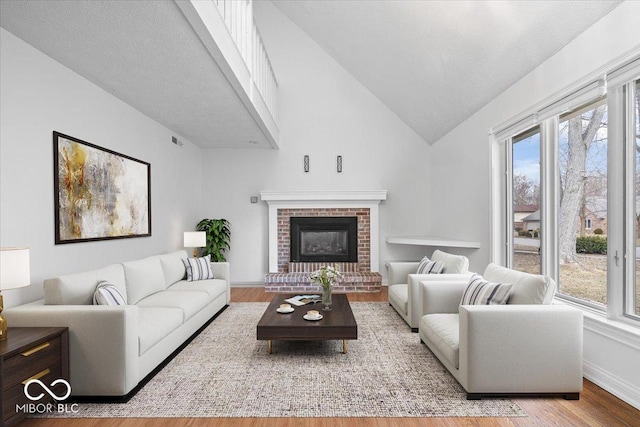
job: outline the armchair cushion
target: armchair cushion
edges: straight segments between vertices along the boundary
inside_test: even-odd
[[[511,284],[491,283],[478,274],[473,274],[459,304],[464,305],[493,305],[506,304],[512,286]]]
[[[408,313],[408,285],[404,284],[398,284],[389,286],[388,293],[390,303],[391,302],[397,307],[402,310],[402,314],[407,315]]]
[[[548,276],[536,275],[522,272],[510,269],[491,263],[486,268],[484,274],[484,278],[493,282],[513,284],[507,304],[550,304],[554,296],[556,288],[555,281]]]
[[[442,355],[452,365],[457,369],[459,366],[459,314],[439,313],[421,317],[419,329],[423,332],[425,336]]]
[[[416,274],[441,274],[443,270],[444,266],[443,262],[439,261],[431,261],[428,257],[424,256],[420,262],[417,269]]]
[[[432,255],[431,260],[434,261],[439,261],[443,263],[444,267],[442,272],[446,274],[467,273],[469,265],[469,261],[467,257],[459,255],[455,255],[444,252],[439,250],[435,250]]]

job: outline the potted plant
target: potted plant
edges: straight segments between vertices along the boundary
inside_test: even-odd
[[[230,249],[230,224],[228,220],[224,219],[202,219],[197,225],[197,231],[206,231],[206,245],[203,251],[203,256],[211,254],[211,262],[222,262],[226,261],[224,252]]]

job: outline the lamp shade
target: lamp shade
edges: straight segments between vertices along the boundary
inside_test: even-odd
[[[202,231],[200,232],[184,232],[184,247],[191,248],[206,247],[206,232]]]
[[[30,285],[30,271],[29,248],[0,248],[0,290],[4,290],[24,287]]]

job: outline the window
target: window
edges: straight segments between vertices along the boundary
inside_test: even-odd
[[[640,325],[640,58],[636,58],[613,71],[593,73],[594,80],[583,80],[584,86],[574,85],[570,92],[558,94],[555,101],[521,113],[493,130],[492,209],[492,261],[520,270],[549,275],[558,282],[557,298],[606,314],[610,318]]]
[[[598,308],[606,308],[607,298],[607,243],[606,236],[588,235],[586,230],[591,228],[593,218],[599,218],[602,226],[606,231],[607,210],[607,105],[603,99],[561,117],[558,128],[559,192],[558,225],[558,253],[559,277],[558,290],[560,294],[571,299],[577,299]]]
[[[540,134],[538,126],[513,138],[512,147],[512,187],[513,241],[512,264],[515,269],[540,275],[541,270],[540,255]]]

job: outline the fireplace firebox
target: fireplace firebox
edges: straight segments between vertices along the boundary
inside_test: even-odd
[[[357,217],[290,217],[290,250],[291,262],[358,262],[358,246],[357,237],[358,226]]]

